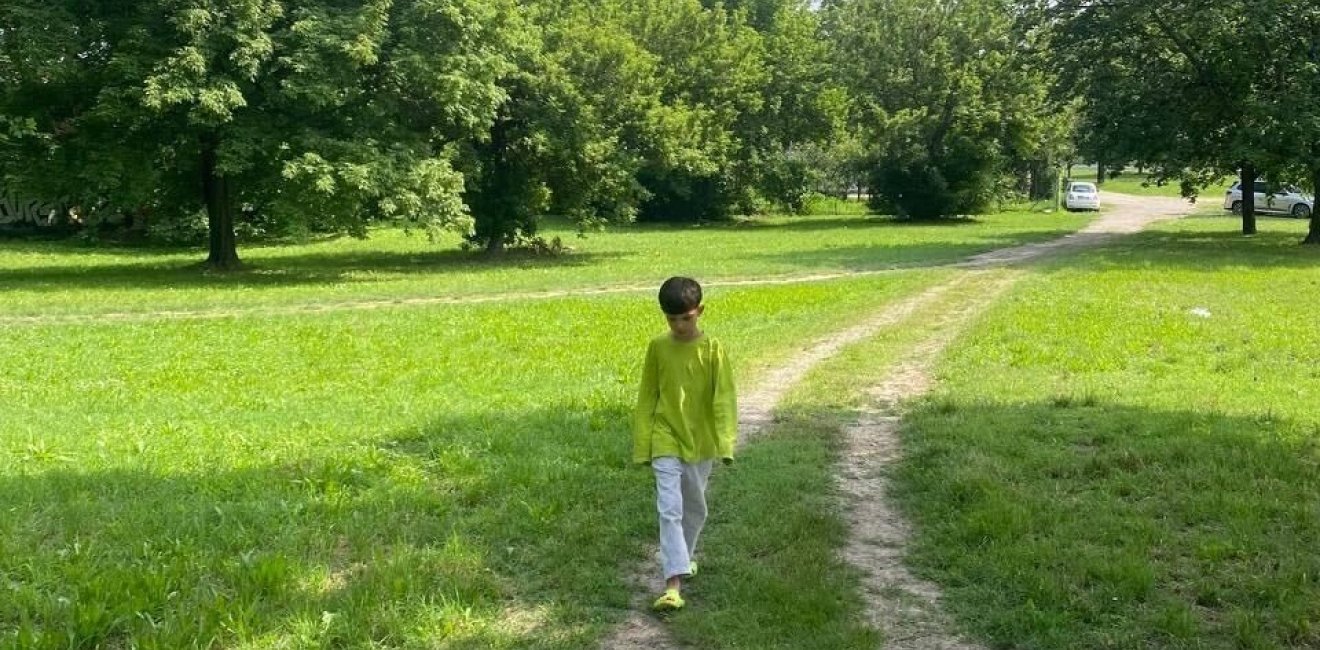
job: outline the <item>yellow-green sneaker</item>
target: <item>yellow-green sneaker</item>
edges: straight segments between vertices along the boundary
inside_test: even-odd
[[[671,612],[681,609],[685,604],[678,589],[667,589],[653,604],[652,609],[658,612]]]

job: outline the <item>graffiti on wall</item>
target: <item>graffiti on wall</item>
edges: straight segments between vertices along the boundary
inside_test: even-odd
[[[57,201],[50,201],[17,196],[0,187],[0,226],[31,225],[45,227],[54,226],[61,222],[68,212],[63,204]]]

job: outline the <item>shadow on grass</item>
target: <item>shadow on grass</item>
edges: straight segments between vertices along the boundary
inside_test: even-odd
[[[669,625],[677,639],[699,648],[745,648],[794,650],[802,648],[881,648],[877,634],[865,626],[863,613],[854,597],[859,584],[853,571],[837,556],[848,531],[838,512],[836,489],[833,479],[837,434],[845,416],[825,411],[798,411],[780,413],[773,428],[742,451],[734,466],[717,468],[712,478],[709,501],[712,513],[699,550],[702,573],[685,587],[690,609],[675,616]]]
[[[795,232],[809,232],[821,230],[864,228],[872,229],[883,228],[902,230],[914,228],[955,228],[982,224],[984,221],[973,216],[925,220],[900,219],[890,215],[843,215],[829,218],[814,217],[799,219],[789,218],[771,223],[754,221],[746,223],[743,228]]]
[[[574,253],[559,255],[539,255],[524,251],[510,251],[497,259],[456,249],[418,252],[362,251],[313,252],[245,259],[246,269],[229,273],[210,273],[201,268],[201,251],[196,260],[182,261],[147,257],[135,262],[0,269],[0,287],[30,291],[60,291],[73,289],[120,288],[155,289],[280,287],[373,282],[376,275],[388,276],[436,274],[496,268],[521,269],[578,268],[604,264],[633,254],[624,252]],[[1064,235],[1068,228],[985,238],[975,243],[855,246],[781,254],[769,253],[747,256],[754,261],[789,263],[804,270],[821,269],[873,270],[886,268],[931,266],[952,262],[985,250]],[[905,229],[926,226],[953,227],[976,222],[968,219],[933,222],[907,222],[887,217],[853,218],[844,217],[772,223],[754,222],[700,226],[713,230],[746,232],[815,231],[855,228]],[[34,250],[47,254],[130,254],[134,249],[84,248],[72,243],[38,245]],[[632,226],[626,231],[639,233],[678,232],[694,228],[690,225],[677,226],[657,224]],[[184,250],[158,251],[160,256],[178,257]],[[0,244],[0,252],[16,250],[11,244]]]
[[[1249,238],[1235,231],[1150,231],[1125,237],[1116,245],[1107,245],[1086,254],[1081,263],[1074,259],[1059,260],[1060,264],[1079,265],[1100,270],[1148,269],[1165,267],[1180,270],[1218,272],[1228,267],[1275,268],[1320,268],[1320,247],[1299,245],[1304,234],[1275,231],[1261,231]]]
[[[95,257],[135,257],[144,258],[195,255],[199,260],[205,258],[207,252],[203,248],[183,246],[151,245],[136,246],[107,243],[91,243],[83,242],[66,235],[60,236],[30,237],[0,237],[0,253],[31,255],[79,255]]]
[[[236,272],[220,273],[207,272],[198,261],[164,263],[145,260],[134,263],[47,266],[0,270],[0,288],[42,291],[106,288],[152,288],[267,287],[314,285],[349,282],[366,283],[377,281],[372,275],[436,274],[455,271],[494,268],[568,268],[589,266],[626,255],[622,253],[572,253],[560,255],[543,255],[514,251],[497,258],[456,250],[419,253],[359,252],[312,253],[244,261],[245,268]]]
[[[804,216],[774,216],[770,218],[753,218],[700,222],[640,222],[621,227],[608,227],[608,232],[613,235],[669,233],[697,231],[766,232],[789,231],[811,232],[824,230],[889,228],[897,230],[925,227],[946,227],[973,226],[983,222],[975,217],[964,217],[930,220],[908,220],[886,215],[858,214],[842,214],[838,215]]]
[[[964,626],[995,647],[1071,648],[1120,647],[1320,647],[1320,560],[1313,547],[1320,534],[1320,424],[1189,411],[1165,411],[1108,403],[1089,395],[1061,395],[1046,403],[1001,404],[967,403],[955,397],[932,398],[905,419],[906,458],[899,469],[897,494],[918,530],[910,560],[927,576],[944,585],[948,604]]]
[[[889,245],[877,244],[830,247],[815,250],[769,253],[758,253],[742,256],[746,259],[778,266],[789,265],[808,271],[816,269],[858,271],[869,271],[893,268],[922,268],[940,266],[961,261],[975,255],[989,251],[1057,238],[1072,233],[1068,229],[1025,232],[1013,235],[989,236],[974,241],[959,243],[938,242],[915,244]]]
[[[29,648],[243,645],[358,647],[379,644],[403,646],[583,648],[592,645],[603,628],[627,606],[628,586],[617,565],[639,553],[641,532],[651,524],[644,478],[623,463],[622,411],[566,407],[440,419],[404,435],[325,449],[323,453],[259,467],[178,470],[168,467],[75,470],[51,458],[30,460],[26,474],[0,477],[0,583],[6,605],[0,609],[0,644]]]
[[[344,283],[368,284],[390,276],[439,274],[487,269],[529,269],[584,268],[632,255],[625,252],[576,252],[554,256],[512,251],[499,259],[453,249],[415,252],[363,251],[316,252],[248,258],[248,269],[232,273],[207,273],[200,268],[201,250],[195,259],[183,261],[176,259],[187,250],[168,249],[85,248],[71,243],[5,243],[0,243],[0,251],[28,251],[48,254],[139,255],[139,261],[0,269],[0,288],[39,292],[105,288],[167,289],[308,286]],[[1221,232],[1156,231],[1129,236],[1087,255],[1085,264],[1114,269],[1159,266],[1215,270],[1231,265],[1306,267],[1317,265],[1317,247],[1299,247],[1300,234],[1267,230],[1250,239],[1227,229]],[[1065,227],[1006,235],[988,236],[973,242],[843,246],[805,251],[740,254],[748,261],[796,268],[806,272],[820,269],[861,271],[939,266],[992,250],[1057,238],[1073,232]],[[706,226],[643,224],[615,231],[650,235],[696,229],[745,233],[791,231],[810,232],[854,228],[902,230],[935,226],[948,229],[975,223],[974,219],[911,223],[886,217],[793,218],[775,223],[755,222],[710,224]],[[1026,262],[1033,265],[1075,265],[1078,259],[1072,254]]]

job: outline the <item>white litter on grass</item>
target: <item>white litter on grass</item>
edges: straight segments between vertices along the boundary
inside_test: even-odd
[[[1191,315],[1203,318],[1210,318],[1212,314],[1208,309],[1201,307],[1198,307],[1188,310]]]

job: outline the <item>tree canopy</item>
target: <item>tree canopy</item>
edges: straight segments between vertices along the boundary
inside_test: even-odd
[[[1258,169],[1267,178],[1306,176],[1320,186],[1320,9],[1301,0],[1220,3],[1180,0],[829,0],[369,0],[352,4],[319,0],[150,0],[127,4],[100,0],[13,0],[0,7],[0,184],[64,201],[86,222],[117,214],[152,228],[209,233],[211,266],[237,266],[236,226],[274,234],[313,231],[364,235],[373,222],[462,231],[472,245],[492,252],[537,241],[538,226],[547,215],[565,216],[583,227],[635,219],[700,220],[771,209],[803,210],[810,192],[867,178],[874,207],[917,219],[975,213],[1010,194],[1053,195],[1057,165],[1077,151],[1108,163],[1137,162],[1163,180],[1181,180],[1189,193],[1222,175]]]
[[[205,207],[209,218],[212,266],[236,265],[232,220],[236,209],[268,213],[292,223],[314,221],[320,228],[356,233],[373,217],[403,218],[429,227],[462,226],[469,217],[460,198],[464,179],[455,169],[448,144],[486,131],[507,94],[496,82],[515,67],[510,53],[522,30],[514,5],[498,0],[472,0],[459,3],[378,0],[353,4],[274,0],[105,2],[17,0],[0,11],[8,75],[16,81],[0,92],[0,113],[32,127],[5,155],[7,181],[61,195],[85,208],[188,213]]]
[[[1258,172],[1273,179],[1309,174],[1312,186],[1320,185],[1320,24],[1320,5],[1302,0],[1204,2],[1181,0],[1117,0],[1106,2],[1069,0],[1046,4],[1054,38],[1049,47],[1065,81],[1063,91],[1085,98],[1087,141],[1116,159],[1145,165],[1160,180],[1179,180],[1188,196],[1220,177],[1240,174],[1248,185]],[[1255,230],[1247,191],[1243,229],[1247,234]],[[1308,242],[1320,242],[1320,233],[1314,220]]]
[[[925,0],[851,0],[830,5],[829,32],[838,42],[837,65],[851,92],[852,116],[870,142],[870,184],[877,207],[889,207],[917,219],[982,211],[1001,193],[1000,183],[1017,158],[1050,157],[1060,113],[1048,100],[1049,77],[1030,59],[1027,37],[1015,20],[1012,4],[999,0],[969,0],[933,3]]]
[[[19,0],[0,9],[0,133],[0,171],[7,185],[65,198],[85,216],[124,212],[145,220],[185,220],[205,210],[212,242],[210,263],[220,268],[237,264],[233,222],[256,219],[286,230],[305,228],[361,235],[372,220],[395,219],[430,228],[455,228],[489,251],[530,238],[544,214],[561,214],[586,225],[644,215],[664,219],[709,218],[774,204],[801,207],[808,172],[793,162],[793,148],[837,131],[843,99],[833,84],[816,14],[805,3],[783,0],[722,4],[688,0],[451,0],[378,0],[349,4],[311,0],[169,1],[134,3]]]

